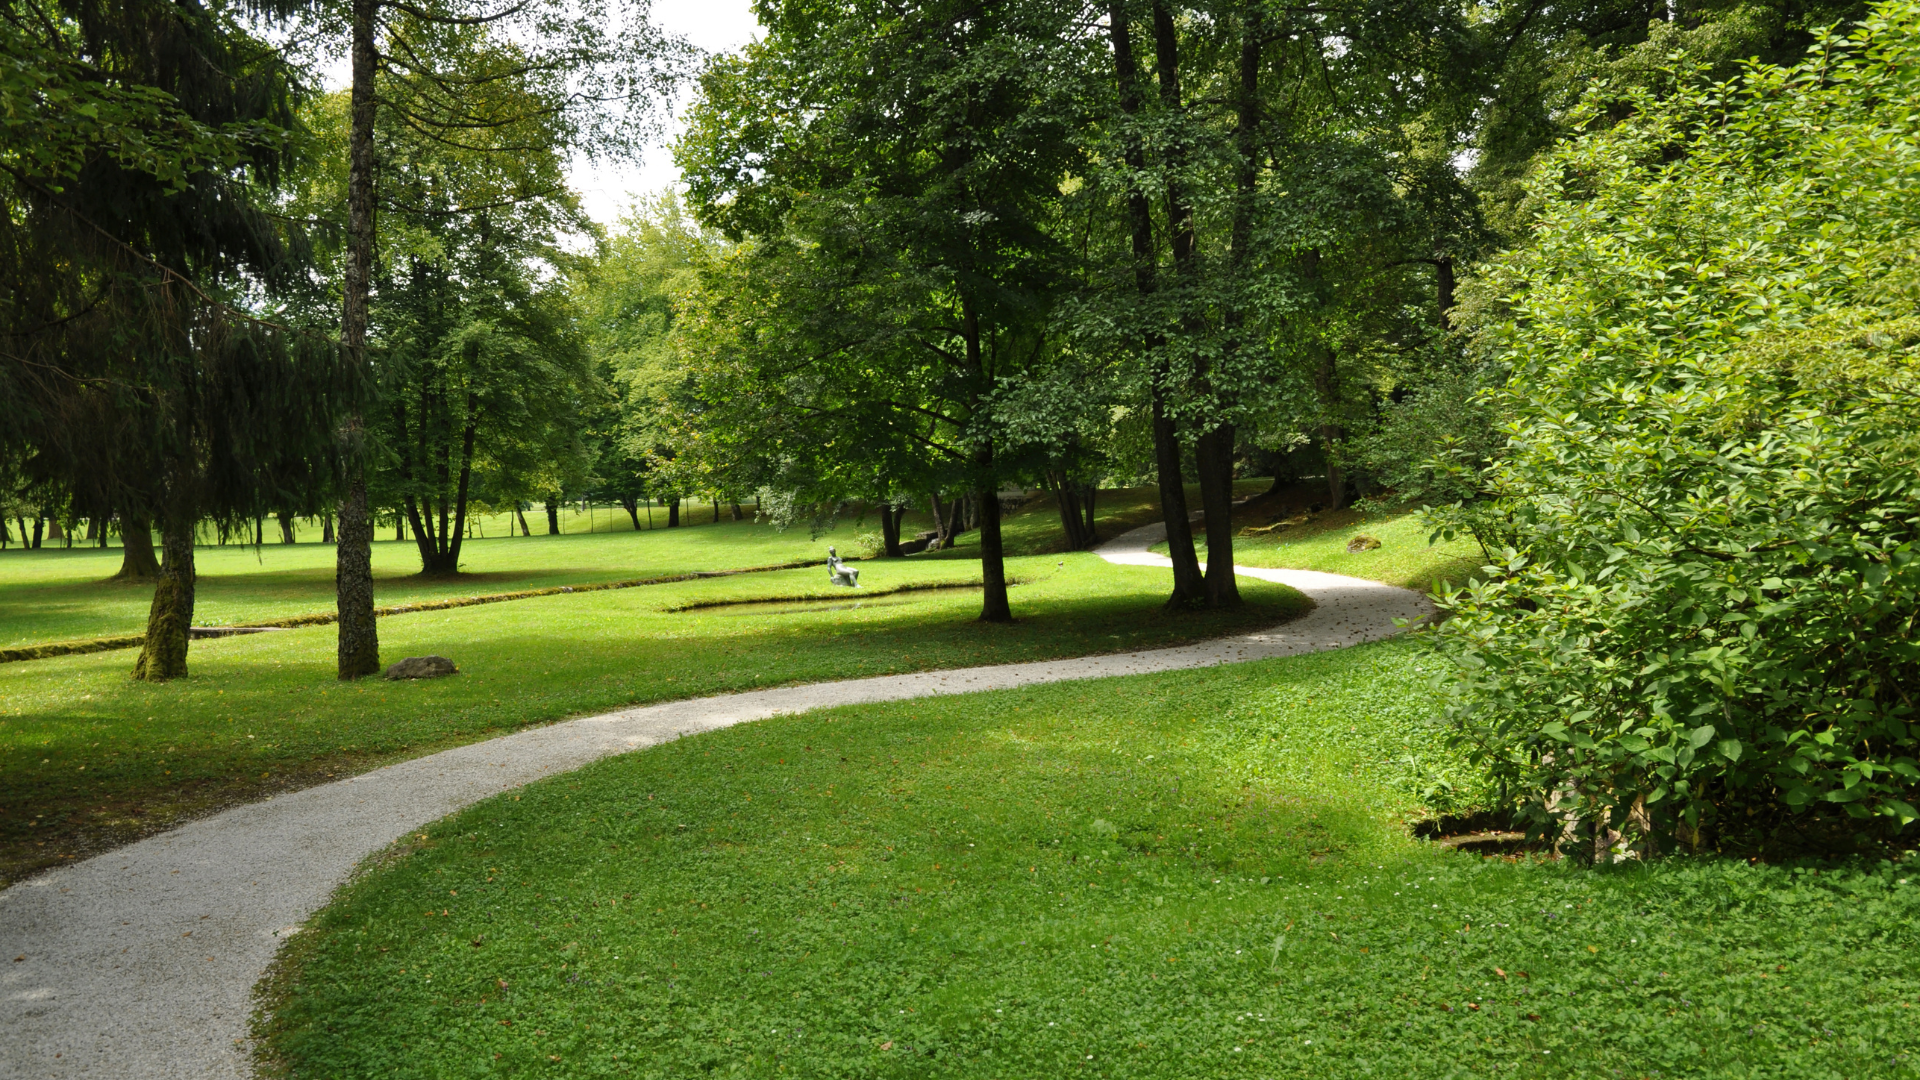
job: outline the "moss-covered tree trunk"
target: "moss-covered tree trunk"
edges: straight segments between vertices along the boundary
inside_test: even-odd
[[[195,522],[169,515],[162,521],[162,561],[147,624],[145,641],[135,665],[134,677],[139,680],[158,682],[186,676],[189,635],[195,603],[194,534]]]

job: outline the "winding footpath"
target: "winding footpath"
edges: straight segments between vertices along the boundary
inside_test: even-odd
[[[1272,630],[1150,651],[829,682],[666,703],[553,724],[383,767],[370,773],[226,811],[106,854],[46,873],[0,892],[0,1077],[240,1080],[250,1073],[247,1033],[253,990],[285,938],[325,902],[363,859],[411,831],[502,791],[584,766],[596,759],[747,721],[821,708],[1201,667],[1301,654],[1384,638],[1397,632],[1396,619],[1415,619],[1432,612],[1423,596],[1384,584],[1316,572],[1235,567],[1238,574],[1290,585],[1316,601],[1310,614]],[[1171,567],[1148,548],[1165,537],[1159,524],[1128,532],[1097,550],[1109,563]]]

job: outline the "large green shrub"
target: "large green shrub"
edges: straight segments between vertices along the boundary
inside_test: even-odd
[[[1733,84],[1692,82],[1680,71],[1668,95],[1593,104],[1594,129],[1554,151],[1536,179],[1537,232],[1486,277],[1504,319],[1480,327],[1480,341],[1512,374],[1495,401],[1511,441],[1489,475],[1492,497],[1464,521],[1497,555],[1488,579],[1448,598],[1436,645],[1448,658],[1454,728],[1541,831],[1584,833],[1596,854],[1665,840],[1745,849],[1856,844],[1902,832],[1915,818],[1920,591],[1920,396],[1916,223],[1920,207],[1920,3],[1883,4],[1847,37],[1825,37],[1797,69],[1756,66]]]

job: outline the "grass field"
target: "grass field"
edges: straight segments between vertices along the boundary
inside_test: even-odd
[[[417,547],[383,529],[373,547],[376,603],[385,606],[447,599],[483,593],[566,586],[823,559],[829,543],[851,557],[857,537],[879,530],[876,518],[855,513],[842,516],[832,529],[816,537],[803,523],[782,533],[765,523],[711,519],[710,508],[699,508],[693,525],[667,530],[663,510],[655,509],[657,528],[635,532],[624,511],[572,515],[559,536],[504,537],[504,516],[488,537],[463,543],[463,575],[453,580],[420,577]],[[0,648],[140,633],[145,623],[153,586],[108,581],[121,564],[119,547],[0,551]],[[318,529],[303,529],[298,544],[210,545],[197,549],[196,625],[218,626],[260,622],[330,611],[334,608],[334,547],[317,543]],[[1043,496],[1002,522],[1006,550],[1013,555],[1054,553],[1063,545],[1056,507]],[[1159,518],[1156,488],[1103,492],[1097,506],[1101,534],[1108,537]],[[978,533],[963,534],[954,551],[933,558],[977,558]],[[909,514],[907,533],[932,527],[922,514]],[[1247,481],[1241,487],[1254,491],[1266,482]]]
[[[688,738],[499,796],[434,825],[378,857],[291,945],[270,985],[262,1031],[271,1070],[304,1077],[1261,1077],[1899,1077],[1920,1074],[1920,885],[1891,866],[1795,869],[1696,859],[1597,871],[1452,853],[1407,837],[1419,790],[1458,768],[1428,721],[1421,688],[1432,673],[1415,643],[1398,641],[1276,662],[816,712]]]
[[[1257,587],[1247,612],[1198,616],[1163,613],[1164,573],[1147,568],[1115,567],[1088,553],[1012,558],[1014,626],[978,624],[979,592],[970,588],[873,596],[900,585],[976,582],[979,565],[962,549],[949,556],[867,561],[859,607],[817,567],[423,612],[380,620],[383,656],[445,654],[461,665],[461,676],[428,683],[336,682],[330,625],[193,643],[190,678],[156,686],[128,678],[133,653],[116,651],[0,665],[0,875],[7,879],[152,832],[191,815],[533,724],[640,703],[801,682],[1112,651],[1191,640],[1276,621],[1302,609],[1302,597],[1281,587]],[[699,566],[698,549],[719,550],[734,526],[683,531],[682,566]],[[831,597],[834,603],[808,610],[684,606],[724,601]],[[556,538],[547,551],[601,543],[601,537]],[[742,560],[766,557],[750,547]]]
[[[1372,579],[1431,592],[1445,582],[1460,586],[1485,562],[1477,545],[1469,541],[1430,543],[1430,530],[1422,524],[1419,513],[1373,514],[1347,510],[1316,513],[1310,521],[1262,535],[1235,537],[1233,555],[1236,565],[1307,569]],[[1235,531],[1266,526],[1279,514],[1257,506],[1241,510],[1234,516]],[[1349,553],[1346,545],[1361,534],[1380,541],[1379,548]],[[1204,533],[1196,527],[1194,539],[1204,561],[1206,548]],[[1153,549],[1164,554],[1167,547],[1162,543]]]

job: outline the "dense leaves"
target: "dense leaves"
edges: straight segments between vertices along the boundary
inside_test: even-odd
[[[1585,831],[1598,853],[1647,841],[1759,847],[1851,843],[1900,831],[1916,818],[1915,618],[1920,615],[1920,448],[1911,425],[1916,396],[1913,231],[1920,209],[1919,6],[1889,3],[1848,38],[1825,37],[1799,67],[1756,66],[1730,84],[1688,79],[1665,101],[1635,94],[1633,119],[1565,145],[1542,167],[1535,243],[1498,264],[1489,287],[1508,300],[1511,321],[1485,328],[1484,339],[1513,376],[1496,403],[1511,419],[1509,448],[1491,478],[1495,500],[1453,518],[1489,547],[1492,578],[1450,598],[1439,648],[1455,661],[1453,716],[1461,734],[1545,831]]]

